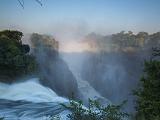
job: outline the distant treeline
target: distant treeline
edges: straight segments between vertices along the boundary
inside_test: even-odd
[[[129,47],[127,46],[135,47],[139,47],[152,46],[156,46],[160,44],[160,32],[155,33],[151,34],[149,34],[146,32],[140,32],[137,34],[132,34],[134,33],[130,31],[127,33],[126,34],[123,30],[122,32],[115,34],[112,35],[112,37],[113,43],[118,44],[122,47]]]
[[[160,32],[155,33],[151,34],[150,34],[146,32],[140,32],[136,34],[135,34],[131,31],[126,32],[122,31],[122,32],[110,35],[111,36],[104,36],[93,33],[89,34],[86,38],[86,41],[89,42],[92,48],[97,47],[101,50],[106,50],[106,48],[110,48],[110,50],[117,51],[121,50],[122,51],[133,51],[141,49],[148,49],[154,46],[154,47],[158,47],[160,44]]]

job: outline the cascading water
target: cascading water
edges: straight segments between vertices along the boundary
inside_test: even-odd
[[[78,88],[79,91],[81,96],[80,95],[80,100],[81,98],[86,105],[88,103],[88,99],[97,100],[103,105],[107,105],[112,103],[107,99],[105,98],[89,84],[90,83],[82,79],[80,74],[81,72],[81,70],[85,69],[83,65],[82,67],[82,64],[85,60],[87,57],[85,53],[79,53],[81,54],[73,53],[61,53],[61,56],[63,59],[67,64],[69,68],[72,72],[76,79],[77,80]]]
[[[13,84],[10,85],[6,84],[0,83],[0,117],[4,117],[5,119],[6,120],[34,120],[46,120],[51,118],[48,116],[55,116],[57,115],[63,120],[67,119],[66,115],[70,112],[66,110],[65,109],[61,104],[60,106],[61,103],[66,104],[68,103],[68,100],[64,98],[60,97],[53,91],[49,88],[43,86],[39,83],[38,78],[34,78],[26,81]]]
[[[61,54],[61,56],[67,64],[67,65],[59,59],[54,59],[58,57],[53,55],[54,53],[51,51],[48,53],[53,53],[51,54],[45,54],[49,51],[45,51],[44,53],[46,56],[44,62],[42,59],[41,65],[45,65],[41,68],[45,71],[41,72],[46,75],[48,79],[48,81],[43,80],[49,84],[50,88],[46,87],[40,84],[38,78],[33,78],[29,80],[24,81],[15,83],[10,85],[2,83],[0,83],[0,117],[4,117],[5,119],[6,120],[18,120],[16,119],[23,120],[43,120],[50,119],[49,115],[50,116],[59,116],[61,120],[66,120],[67,116],[70,112],[64,108],[61,104],[67,104],[69,103],[68,99],[66,99],[57,95],[56,93],[66,92],[66,90],[72,87],[77,87],[77,89],[73,89],[69,90],[76,90],[71,92],[79,92],[79,98],[84,101],[84,102],[87,106],[88,98],[89,98],[93,100],[98,100],[103,104],[110,104],[110,101],[103,97],[86,81],[81,78],[80,73],[81,67],[83,67],[81,62],[83,62],[83,59],[87,56],[82,56],[78,57],[74,55],[72,56],[67,56],[70,54]],[[45,64],[47,59],[51,59],[50,60],[49,64]],[[52,85],[55,90],[53,91],[50,89]],[[68,81],[67,77],[68,78],[71,79],[72,77],[72,81]],[[61,75],[59,74],[63,74],[63,77],[57,77]],[[42,84],[45,82],[41,81]],[[68,70],[68,66],[69,68],[71,70]],[[54,92],[56,89],[58,91]],[[39,56],[41,56],[42,52],[41,53]],[[53,77],[55,78],[53,81]],[[51,57],[52,54],[53,56]],[[52,62],[55,61],[57,62]],[[64,73],[67,72],[66,74]]]

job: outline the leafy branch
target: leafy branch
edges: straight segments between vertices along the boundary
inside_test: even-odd
[[[23,9],[24,9],[24,0],[18,0],[18,2]],[[43,5],[41,1],[39,0],[35,0],[41,7]]]

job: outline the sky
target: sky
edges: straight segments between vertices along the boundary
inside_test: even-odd
[[[24,10],[20,5],[17,0],[0,0],[0,30],[7,29],[14,29],[19,30],[25,33],[30,33],[35,32],[48,34],[60,36],[80,36],[90,32],[95,32],[103,34],[110,34],[119,32],[123,30],[127,31],[132,30],[130,31],[136,32],[145,31],[151,33],[160,31],[160,0],[41,0],[43,5],[44,6],[40,6],[35,0],[24,0]]]

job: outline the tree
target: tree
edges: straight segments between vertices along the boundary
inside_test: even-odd
[[[142,78],[141,79],[141,87],[133,93],[137,96],[137,105],[136,110],[137,108],[137,114],[136,116],[138,120],[159,120],[160,118],[160,61],[154,58],[149,61],[146,61],[145,63],[144,74]],[[155,51],[154,55],[158,55],[157,52],[159,53],[160,51]]]
[[[22,32],[16,31],[5,30],[0,32],[0,76],[3,76],[12,78],[12,80],[17,77],[23,75],[33,72],[36,68],[36,64],[33,56],[31,55],[29,55],[30,47],[27,45],[22,44],[21,37],[22,39],[23,34]]]

